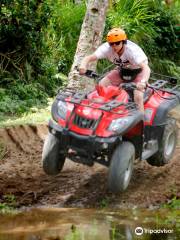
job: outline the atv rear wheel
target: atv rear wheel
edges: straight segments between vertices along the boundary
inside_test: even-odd
[[[158,152],[148,159],[147,160],[148,163],[153,166],[162,166],[168,163],[172,157],[176,146],[177,138],[177,129],[176,120],[172,118],[168,118],[167,121],[167,123],[164,129],[164,131],[162,139]]]
[[[56,175],[62,170],[65,160],[65,155],[61,154],[60,151],[60,143],[59,139],[52,134],[50,133],[48,133],[48,134],[45,141],[42,154],[42,158],[43,168],[46,174],[51,175]]]
[[[123,142],[119,145],[118,145],[114,152],[112,156],[110,165],[109,170],[108,183],[108,187],[110,191],[116,193],[124,191],[127,188],[131,178],[133,167],[133,163],[135,159],[135,148],[133,144],[129,142]]]

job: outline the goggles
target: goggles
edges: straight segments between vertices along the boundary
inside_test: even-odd
[[[116,42],[109,42],[110,47],[111,46],[116,45],[117,46],[123,41],[118,41]]]

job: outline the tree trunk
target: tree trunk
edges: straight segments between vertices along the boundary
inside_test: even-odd
[[[72,67],[68,77],[69,81],[68,86],[69,88],[78,89],[85,89],[83,88],[90,90],[94,84],[92,80],[83,76],[79,76],[75,66],[79,66],[82,59],[86,56],[94,52],[97,47],[101,44],[103,34],[105,23],[106,14],[108,6],[108,0],[89,0],[88,2],[87,9],[82,26],[80,35]],[[91,63],[90,69],[95,70],[96,66],[97,63],[93,63],[92,65]]]

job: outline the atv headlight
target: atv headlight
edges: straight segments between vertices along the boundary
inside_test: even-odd
[[[57,103],[57,112],[59,117],[65,120],[67,111],[67,106],[66,102],[60,101]]]
[[[127,130],[129,127],[133,122],[133,118],[132,116],[128,116],[128,117],[121,118],[113,120],[110,125],[108,129],[109,130],[117,133],[121,133]]]

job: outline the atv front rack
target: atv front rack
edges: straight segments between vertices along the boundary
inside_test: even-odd
[[[175,90],[180,91],[180,85],[178,85],[178,83],[180,80],[175,77],[168,76],[156,73],[153,72],[151,75],[150,79],[151,85],[151,87],[155,87],[153,88],[158,89],[165,87],[165,91],[168,86],[168,89],[173,90],[171,91]],[[164,90],[163,88],[162,90]]]
[[[85,104],[81,103],[83,99],[87,99],[87,96],[88,94],[84,92],[80,92],[76,93],[68,90],[69,91],[59,92],[56,98],[58,100],[59,100],[70,103],[80,106],[86,107],[94,109],[98,109],[107,112],[120,115],[123,115],[122,112],[114,111],[113,110],[118,107],[123,106],[124,106],[127,111],[128,109],[129,116],[131,112],[137,111],[137,106],[135,102],[130,102],[126,103],[120,102],[116,100],[112,100],[106,103],[98,103],[102,105],[98,107],[96,107],[92,106],[93,101],[88,105],[89,104]],[[70,101],[66,98],[71,97]]]
[[[157,73],[152,72],[151,75],[150,79],[154,81],[160,81],[158,80],[162,81],[166,81],[168,84],[173,85],[177,85],[178,81],[179,79],[180,81],[180,79],[175,78],[177,77],[173,77],[165,75],[164,75]]]

